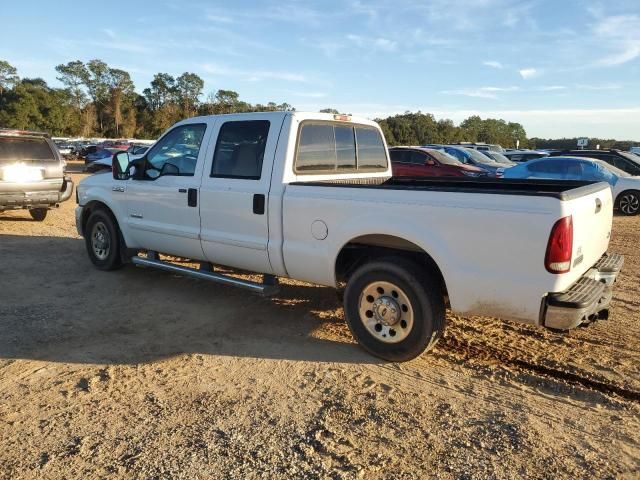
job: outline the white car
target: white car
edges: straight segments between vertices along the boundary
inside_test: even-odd
[[[132,161],[126,152],[115,153],[113,175],[91,175],[78,184],[77,230],[84,237],[89,258],[98,269],[111,270],[129,262],[269,294],[277,290],[277,276],[338,288],[345,284],[344,299],[345,318],[354,336],[367,351],[392,362],[411,359],[432,347],[445,330],[445,306],[460,314],[492,316],[564,330],[608,315],[611,287],[624,261],[620,255],[606,255],[612,226],[612,196],[606,182],[550,182],[489,180],[393,178],[386,144],[378,123],[345,115],[293,112],[265,112],[188,118],[171,127],[142,158]],[[212,263],[263,274],[263,282],[245,281],[216,272]],[[189,268],[160,259],[159,253],[201,261],[202,269]]]

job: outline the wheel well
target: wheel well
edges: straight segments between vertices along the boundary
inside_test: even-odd
[[[117,221],[110,208],[105,204],[99,201],[92,201],[88,203],[83,207],[81,222],[82,230],[83,234],[86,234],[86,225],[89,218],[91,214],[97,210],[103,210],[107,212],[112,218],[118,228],[119,226]]]
[[[444,278],[440,269],[432,257],[416,244],[399,237],[375,234],[377,235],[367,235],[355,238],[343,246],[337,257],[335,267],[336,282],[347,282],[352,273],[363,264],[373,259],[393,256],[406,258],[414,262],[427,271],[439,285],[443,296],[448,304],[448,295]]]
[[[617,196],[615,200],[615,206],[617,206],[621,197],[625,194],[629,193],[633,193],[638,196],[640,197],[640,190],[630,189],[626,189],[628,190],[623,191],[619,194]]]

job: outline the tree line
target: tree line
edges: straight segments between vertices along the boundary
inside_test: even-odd
[[[57,78],[62,84],[62,88],[51,87],[42,78],[19,78],[17,68],[0,59],[0,127],[45,131],[54,136],[76,137],[145,138],[156,138],[176,121],[196,115],[202,115],[259,111],[293,110],[292,106],[286,103],[252,104],[241,100],[238,93],[230,90],[219,90],[203,99],[204,80],[195,73],[185,72],[176,77],[166,73],[156,73],[149,86],[138,94],[128,71],[111,67],[102,60],[96,59],[85,62],[78,60],[55,66]]]
[[[432,114],[419,112],[415,113],[407,112],[406,113],[375,120],[380,124],[389,145],[409,145],[448,144],[462,142],[481,142],[493,144],[499,144],[506,148],[515,148],[518,144],[522,149],[531,146],[524,128],[521,124],[497,119],[482,119],[478,116],[471,116],[456,126],[452,120],[446,119],[436,120]]]
[[[52,135],[69,137],[156,138],[166,129],[179,120],[196,115],[267,111],[295,110],[289,103],[252,104],[242,100],[236,91],[220,89],[203,98],[204,80],[195,73],[185,72],[178,76],[158,72],[141,94],[137,92],[129,73],[121,69],[111,67],[102,60],[94,59],[87,62],[77,60],[55,66],[62,88],[51,87],[42,78],[20,78],[16,68],[0,59],[0,127],[46,131]],[[432,114],[419,112],[409,112],[375,120],[380,124],[389,145],[423,145],[433,143],[482,142],[501,145],[505,147],[575,148],[577,139],[552,139],[528,138],[522,124],[496,119],[482,119],[478,116],[471,116],[456,126],[451,119],[436,119]],[[628,150],[633,143],[593,138],[589,145]],[[339,113],[336,109],[328,108],[322,112]]]
[[[585,148],[593,149],[597,148],[598,144],[600,149],[617,149],[625,151],[629,151],[631,147],[640,145],[639,141],[609,139],[589,138],[589,145]],[[529,141],[537,148],[566,150],[564,149],[576,149],[578,138],[545,139],[539,138],[533,138]]]

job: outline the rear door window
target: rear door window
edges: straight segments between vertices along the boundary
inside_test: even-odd
[[[375,128],[326,122],[304,122],[300,129],[295,162],[295,171],[302,174],[321,173],[355,173],[363,171],[383,171],[387,169],[387,154],[379,131]]]
[[[270,122],[265,120],[257,121],[234,121],[226,122],[221,126],[216,144],[211,173],[211,177],[259,180],[261,176],[264,154],[270,126]]]
[[[0,137],[0,164],[6,164],[18,162],[52,162],[57,160],[46,139],[45,138],[25,137]]]

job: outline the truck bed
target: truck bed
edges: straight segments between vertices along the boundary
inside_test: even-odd
[[[313,182],[295,182],[290,185],[324,186],[358,188],[396,190],[436,191],[462,193],[472,193],[550,197],[565,201],[577,198],[600,191],[606,183],[600,182],[572,181],[542,180],[516,179],[503,180],[470,178],[454,178],[394,177],[382,182],[378,179],[361,179]]]

